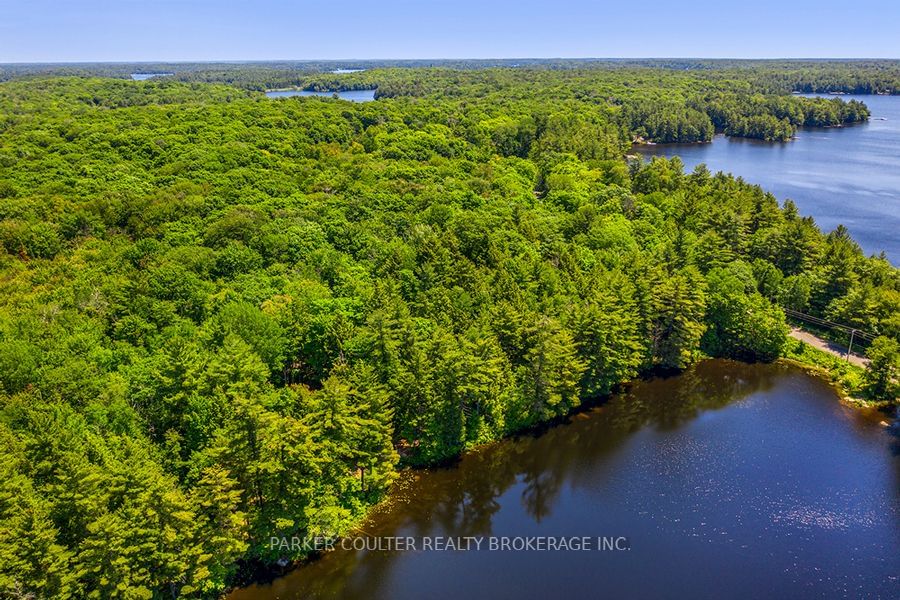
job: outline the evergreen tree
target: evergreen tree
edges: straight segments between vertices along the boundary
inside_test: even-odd
[[[580,355],[586,363],[581,382],[582,393],[588,396],[604,395],[610,393],[614,386],[635,377],[642,363],[645,352],[639,330],[639,317],[633,300],[625,287],[627,283],[623,278],[601,283],[609,288],[597,290],[576,309],[574,320],[575,337]]]
[[[684,368],[692,361],[699,347],[700,339],[706,328],[703,319],[706,308],[705,280],[695,268],[688,268],[671,274],[661,281],[657,280],[656,284],[652,290],[649,328],[653,363],[663,368]]]
[[[579,358],[576,344],[570,332],[564,328],[554,319],[544,317],[528,330],[529,348],[526,354],[526,363],[519,370],[519,379],[522,391],[523,412],[519,414],[516,423],[520,425],[528,425],[564,414],[579,404],[579,381],[585,368],[583,360]]]
[[[865,375],[865,382],[868,393],[874,398],[881,400],[894,400],[897,394],[897,380],[900,375],[900,344],[896,340],[881,336],[874,340],[867,352],[870,361],[867,367]]]

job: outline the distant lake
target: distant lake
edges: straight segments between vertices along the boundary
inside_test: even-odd
[[[718,136],[709,144],[672,144],[636,147],[636,151],[646,156],[680,156],[689,171],[700,163],[706,163],[710,170],[730,172],[775,194],[779,200],[792,199],[803,215],[813,216],[820,227],[826,232],[843,223],[867,254],[884,251],[893,264],[900,265],[900,127],[900,96],[842,95],[843,100],[855,99],[865,102],[872,112],[869,123],[840,128],[804,128],[798,132],[795,140],[781,144]]]
[[[338,68],[340,69],[335,69],[331,71],[331,73],[336,74],[346,74],[360,72],[364,71],[366,69],[348,69]]]
[[[132,73],[131,76],[132,80],[141,81],[149,79],[154,77],[169,76],[173,75],[175,73]]]
[[[314,96],[331,97],[336,94],[340,99],[356,102],[367,102],[375,100],[375,89],[368,89],[366,90],[328,91],[290,90],[274,90],[266,92],[266,96],[270,98],[279,98],[297,96]]]

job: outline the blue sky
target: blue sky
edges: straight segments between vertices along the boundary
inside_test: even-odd
[[[719,1],[631,0],[600,2],[585,0],[367,0],[249,0],[0,0],[0,62],[235,60],[291,59],[563,57],[848,57],[900,58],[900,2],[884,0]]]

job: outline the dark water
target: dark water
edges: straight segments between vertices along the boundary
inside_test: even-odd
[[[790,198],[797,204],[802,214],[813,216],[824,232],[844,223],[866,253],[878,253],[884,250],[895,265],[900,264],[900,131],[900,96],[841,96],[844,100],[859,99],[869,106],[873,117],[868,123],[842,128],[813,128],[801,130],[793,142],[771,143],[719,136],[710,144],[646,146],[636,149],[644,155],[680,156],[690,170],[702,161],[714,172],[721,170],[735,174],[773,193],[781,200]]]
[[[896,597],[900,588],[900,442],[874,419],[842,405],[829,385],[789,366],[706,361],[678,377],[640,382],[599,409],[574,416],[571,423],[552,429],[543,435],[499,443],[466,456],[457,467],[410,474],[398,485],[394,503],[378,511],[362,529],[369,536],[627,536],[631,550],[531,552],[474,550],[401,552],[336,550],[270,584],[235,591],[230,600],[281,598],[403,599],[408,598],[727,598]]]
[[[316,96],[331,97],[335,94],[342,99],[357,102],[367,102],[375,100],[375,88],[368,90],[352,90],[335,92],[329,91],[325,92],[321,92],[302,90],[281,90],[267,91],[266,96],[270,98],[279,98],[295,96]]]

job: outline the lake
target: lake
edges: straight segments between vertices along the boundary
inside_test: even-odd
[[[132,80],[138,81],[142,81],[150,79],[155,77],[170,76],[174,73],[132,73],[131,76]]]
[[[845,100],[856,99],[865,102],[871,110],[871,119],[868,123],[842,128],[808,128],[800,130],[793,142],[775,143],[718,136],[709,144],[678,144],[636,147],[637,151],[646,156],[680,156],[689,170],[700,163],[706,163],[710,170],[731,172],[773,193],[781,200],[792,199],[803,215],[811,215],[825,232],[843,223],[866,253],[878,253],[884,250],[894,265],[900,264],[900,130],[900,96],[839,96]]]
[[[313,96],[332,97],[335,93],[340,99],[356,102],[367,102],[375,100],[375,88],[366,90],[328,91],[323,92],[304,90],[272,90],[266,92],[266,96],[270,98],[280,98],[296,96]]]
[[[415,551],[337,549],[271,583],[235,591],[230,600],[289,598],[410,599],[602,597],[785,598],[896,596],[900,581],[900,440],[873,417],[844,406],[829,385],[793,366],[707,360],[677,376],[639,381],[604,405],[579,414],[539,436],[527,436],[490,445],[467,455],[455,467],[404,473],[391,502],[375,511],[358,539],[377,540],[387,536],[408,536],[420,541]],[[598,536],[627,540],[617,550],[488,550],[489,536]],[[422,549],[426,536],[470,536],[483,542],[482,549],[454,550]]]

